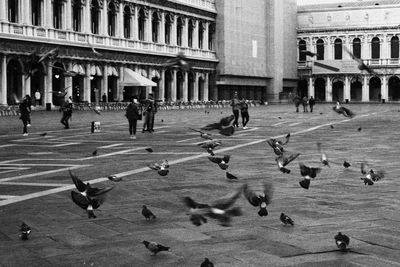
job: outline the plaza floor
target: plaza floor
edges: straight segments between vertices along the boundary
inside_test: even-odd
[[[231,109],[206,109],[161,111],[156,114],[154,133],[141,133],[141,121],[138,127],[137,140],[130,140],[124,111],[103,112],[100,116],[90,111],[76,111],[72,116],[71,129],[65,130],[59,122],[61,115],[57,112],[33,111],[29,136],[22,136],[22,124],[17,116],[0,117],[0,266],[199,266],[206,256],[217,266],[400,266],[400,182],[399,178],[400,168],[400,106],[389,104],[346,104],[357,115],[351,120],[333,112],[329,104],[316,105],[314,113],[295,112],[293,105],[270,105],[250,108],[249,129],[239,128],[233,136],[221,136],[215,131],[209,132],[223,144],[214,151],[218,155],[231,155],[228,171],[238,177],[238,181],[227,180],[224,171],[207,159],[208,154],[196,144],[205,141],[189,127],[197,129],[231,114]],[[198,202],[209,203],[230,194],[245,183],[255,189],[260,188],[266,180],[274,184],[274,195],[266,217],[258,216],[256,207],[251,206],[243,196],[235,203],[243,210],[243,216],[234,217],[230,227],[224,227],[211,219],[201,227],[191,224],[182,197],[189,196]],[[74,188],[68,170],[99,187],[114,185],[114,189],[108,193],[106,202],[96,211],[97,219],[88,219],[86,212],[71,202],[70,193]],[[290,166],[291,174],[282,174],[276,166],[274,153],[265,141],[272,137],[282,137],[291,132],[291,140],[286,146],[288,151],[302,153]],[[311,183],[309,191],[300,187],[299,162],[324,169]],[[371,168],[385,171],[385,178],[371,186],[363,185],[360,162],[367,162]],[[171,248],[171,252],[162,252],[154,256],[141,244],[142,240],[155,241]],[[350,252],[338,252],[333,237],[340,231],[350,237]],[[162,177],[146,166],[167,158],[170,165],[169,175]],[[29,240],[23,241],[19,239],[19,227],[23,221],[33,228]],[[316,142],[321,142],[332,166],[322,168]],[[156,220],[146,221],[141,214],[142,205],[146,205],[158,216]],[[282,211],[295,221],[295,226],[285,226],[278,220]],[[91,133],[91,121],[101,121],[101,132]],[[107,178],[110,174],[122,177],[122,182],[111,182]],[[344,159],[353,165],[347,169],[342,166]],[[146,150],[149,146],[153,149],[152,154]],[[97,157],[91,154],[97,149]]]

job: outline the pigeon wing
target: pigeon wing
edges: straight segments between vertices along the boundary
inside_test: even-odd
[[[226,155],[223,157],[223,161],[226,163],[229,163],[230,157],[232,156],[228,155]]]
[[[75,204],[82,208],[82,209],[86,210],[88,207],[90,203],[88,199],[84,196],[81,194],[74,191],[71,191],[71,198]]]
[[[252,205],[256,207],[258,207],[259,206],[261,202],[259,196],[254,193],[254,192],[250,190],[247,184],[245,184],[243,189],[243,193],[245,197],[249,202]]]
[[[286,166],[287,165],[298,157],[301,153],[298,153],[290,155],[287,157],[286,158],[283,163],[283,166]]]
[[[210,205],[198,203],[191,198],[189,197],[185,197],[184,196],[183,201],[186,205],[187,206],[190,208],[195,209],[208,208],[209,206]]]
[[[110,191],[114,188],[114,186],[110,186],[110,187],[101,188],[101,189],[96,188],[92,191],[89,191],[88,189],[88,196],[93,197],[100,196]]]
[[[222,158],[214,157],[209,157],[211,156],[207,157],[211,162],[219,164],[222,162]]]
[[[302,176],[306,176],[310,174],[310,168],[306,166],[302,163],[299,163],[300,171],[300,172]]]
[[[75,186],[79,192],[83,192],[87,189],[86,184],[75,175],[69,170],[69,173],[71,177],[73,182],[74,182]]]
[[[274,189],[272,183],[264,183],[264,191],[266,203],[268,206],[271,203]]]
[[[214,202],[212,206],[212,207],[225,210],[231,207],[236,201],[240,196],[242,192],[242,187],[240,187],[233,195],[227,198],[220,199]]]

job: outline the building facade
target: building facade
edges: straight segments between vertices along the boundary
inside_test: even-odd
[[[400,63],[399,59],[400,17],[400,1],[394,0],[383,0],[381,1],[368,1],[349,3],[317,5],[298,7],[298,33],[297,37],[298,47],[297,51],[299,80],[298,91],[300,95],[313,96],[320,101],[399,101],[400,97]],[[360,68],[359,58],[367,66],[367,70]],[[305,50],[317,54],[312,57],[303,52]]]
[[[107,101],[124,101],[137,94],[146,97],[149,92],[153,92],[156,99],[163,101],[189,101],[208,100],[216,95],[215,88],[217,58],[215,50],[216,16],[215,0],[0,0],[0,105],[8,105],[15,104],[15,97],[20,98],[25,95],[40,95],[39,104],[57,104],[54,92],[64,91],[76,101],[95,102],[105,94]],[[157,87],[121,87],[124,77],[124,68],[128,68],[155,82]],[[165,62],[180,53],[184,53],[192,67],[187,71],[174,67],[166,66]]]

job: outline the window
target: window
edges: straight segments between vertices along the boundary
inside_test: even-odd
[[[41,24],[41,0],[31,0],[32,11],[31,9],[31,11],[32,25],[36,26],[40,26]]]
[[[170,44],[171,42],[171,28],[173,19],[172,15],[168,14],[167,16],[166,14],[165,25],[165,42],[166,44]]]
[[[18,21],[18,1],[14,0],[8,0],[8,18],[9,22],[17,23]]]
[[[138,36],[139,40],[144,41],[145,39],[145,23],[146,15],[143,9],[142,8],[139,12],[138,23]]]
[[[299,43],[299,61],[306,61],[306,54],[307,53],[303,52],[307,50],[306,45],[306,41],[304,40],[300,40]]]
[[[130,38],[131,36],[131,8],[130,10],[129,6],[125,6],[124,11],[124,20],[123,24],[124,30],[124,38]]]
[[[92,2],[91,13],[91,32],[94,34],[99,34],[100,28],[100,6],[97,0],[93,0]]]
[[[61,29],[62,27],[62,8],[63,4],[62,0],[54,0],[53,3],[53,27],[56,29]]]
[[[342,59],[342,40],[338,38],[334,42],[334,47],[335,49],[334,54],[334,58],[335,60],[339,60]]]
[[[355,38],[353,41],[353,55],[356,57],[360,59],[361,57],[361,40],[359,38]]]
[[[213,50],[214,46],[214,38],[215,30],[215,26],[214,24],[210,24],[209,26],[208,37],[208,43],[209,41],[208,46],[209,50]]]
[[[156,12],[154,12],[152,16],[152,41],[154,42],[158,42],[159,40],[159,30],[160,14]]]
[[[399,38],[397,36],[393,36],[391,39],[391,58],[399,58]]]
[[[178,18],[177,25],[177,44],[178,46],[182,46],[182,41],[183,25],[183,20],[182,18]]]
[[[204,31],[204,24],[201,22],[199,22],[198,40],[198,47],[201,49],[203,49],[203,45]]]
[[[81,32],[82,30],[81,26],[82,22],[81,15],[82,9],[82,5],[80,1],[81,0],[76,0],[72,2],[72,26],[74,31],[76,31]]]
[[[378,37],[374,37],[372,40],[371,45],[371,58],[374,59],[379,59],[380,57],[380,41]]]
[[[324,41],[322,39],[318,39],[317,42],[317,60],[324,60]]]
[[[110,2],[108,6],[107,19],[108,17],[108,35],[111,36],[116,36],[116,21],[117,7],[116,7],[114,2]]]
[[[193,47],[193,36],[195,25],[195,21],[193,20],[189,20],[188,31],[188,47]]]

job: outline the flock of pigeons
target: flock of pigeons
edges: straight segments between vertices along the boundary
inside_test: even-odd
[[[232,194],[208,204],[198,202],[187,196],[181,199],[189,210],[189,218],[192,223],[197,226],[207,223],[209,219],[218,221],[221,226],[230,226],[233,217],[242,215],[241,207],[234,207],[235,202],[243,195],[250,205],[258,208],[258,215],[262,217],[268,215],[267,206],[271,204],[274,188],[272,182],[265,182],[262,189],[254,190],[247,184],[240,185]],[[226,171],[227,180],[239,180],[236,176],[227,171],[231,155],[216,156],[214,149],[222,144],[221,141],[213,139],[211,134],[204,132],[210,130],[218,130],[220,134],[229,135],[234,134],[234,128],[231,124],[234,119],[233,115],[220,119],[220,122],[207,125],[200,130],[189,128],[197,132],[206,140],[198,145],[207,151],[209,160],[219,166],[219,168]],[[86,211],[89,218],[96,218],[94,211],[104,203],[107,193],[114,189],[114,185],[102,188],[92,187],[89,183],[85,183],[70,171],[70,176],[78,192],[71,190],[71,198],[74,203]],[[283,140],[271,139],[265,141],[272,149],[276,156],[275,160],[279,170],[284,174],[292,173],[288,165],[302,154],[300,153],[290,153],[285,147],[289,142],[291,136],[289,132]],[[316,143],[319,152],[321,165],[310,167],[299,161],[300,174],[302,179],[298,184],[305,189],[309,189],[311,180],[314,180],[324,167],[330,168],[330,162],[320,143]],[[364,176],[361,180],[367,185],[372,185],[384,177],[384,172],[380,170],[376,171],[368,167],[367,163],[361,163],[361,172]],[[155,171],[161,176],[168,175],[170,166],[167,160],[147,165],[150,169]],[[333,237],[339,250],[346,252],[350,241],[349,237],[340,232]],[[170,247],[165,246],[153,241],[146,241],[142,242],[147,249],[155,255],[162,251],[169,251]],[[347,117],[352,118],[356,115],[338,102],[333,108],[334,111]],[[26,223],[22,223],[20,230],[20,237],[23,241],[28,239],[31,229]],[[142,214],[146,220],[155,220],[156,216],[143,204]],[[281,212],[280,219],[283,224],[294,226],[294,221],[287,215]],[[214,266],[210,259],[206,258],[200,266]],[[114,182],[119,182],[123,178],[112,175],[107,178]],[[342,167],[348,168],[352,165],[345,160]],[[150,148],[145,148],[149,153],[154,151]]]

